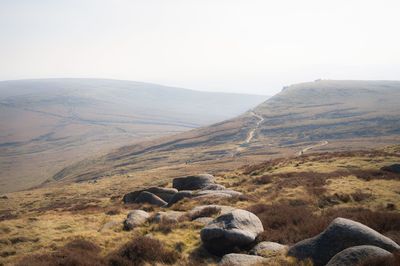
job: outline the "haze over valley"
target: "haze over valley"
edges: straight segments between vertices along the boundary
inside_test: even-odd
[[[268,96],[207,92],[202,92],[139,82],[99,79],[46,79],[40,80],[0,81],[0,123],[1,127],[0,142],[0,192],[7,192],[20,189],[24,189],[40,184],[68,165],[93,156],[108,152],[115,148],[128,144],[186,131],[237,116],[265,100]]]

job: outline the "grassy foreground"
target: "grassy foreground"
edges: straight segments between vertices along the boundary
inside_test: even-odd
[[[247,165],[235,170],[216,173],[217,182],[229,188],[242,192],[245,196],[215,201],[205,200],[201,201],[183,200],[172,207],[173,210],[187,211],[198,205],[211,204],[227,205],[250,210],[261,219],[265,230],[258,239],[273,241],[289,245],[319,233],[336,217],[345,217],[361,222],[400,243],[400,175],[380,170],[385,166],[400,162],[400,144],[377,150],[323,153],[316,153],[296,157],[275,159],[254,165]],[[101,265],[112,260],[120,262],[126,258],[127,243],[131,243],[128,249],[133,255],[139,249],[130,240],[145,241],[140,237],[150,234],[161,243],[165,257],[149,256],[141,258],[145,261],[154,260],[165,263],[196,264],[215,264],[218,259],[205,252],[201,247],[199,232],[203,225],[187,219],[175,224],[167,223],[156,224],[148,223],[129,232],[123,230],[122,223],[130,209],[139,208],[153,212],[164,210],[158,207],[133,205],[124,205],[120,200],[126,192],[150,185],[169,186],[171,181],[163,177],[161,172],[148,172],[133,176],[127,175],[110,177],[93,182],[66,184],[7,194],[0,199],[0,265],[14,264],[29,255],[31,263],[55,259],[61,251],[74,257],[80,251],[79,246],[93,250],[92,258],[88,255],[89,265],[95,262]],[[278,258],[280,264],[291,262],[286,258]],[[158,244],[142,242],[143,246],[153,246]]]

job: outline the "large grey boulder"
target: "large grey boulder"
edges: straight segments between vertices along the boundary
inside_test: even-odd
[[[124,230],[131,230],[134,228],[143,224],[147,221],[150,216],[146,211],[140,210],[134,210],[130,212],[129,212],[127,216],[127,218],[124,222]]]
[[[182,190],[184,191],[180,191],[173,195],[173,197],[169,200],[168,205],[169,206],[171,206],[176,203],[184,199],[185,198],[191,198],[193,193],[192,191],[186,190]]]
[[[153,205],[159,206],[161,207],[167,205],[167,202],[166,202],[157,196],[152,193],[145,191],[144,191],[140,193],[135,200],[134,203],[147,203]]]
[[[222,255],[231,252],[236,247],[243,248],[247,248],[254,242],[256,238],[263,230],[263,225],[257,216],[250,212],[240,209],[236,209],[218,217],[204,227],[201,231],[200,235],[205,248],[210,252],[217,255]]]
[[[259,265],[268,262],[268,259],[265,258],[260,256],[242,254],[232,253],[231,253],[223,256],[223,257],[219,263],[219,265],[224,266],[246,266]]]
[[[400,249],[400,246],[390,239],[384,236],[372,229],[360,223],[348,219],[340,218],[336,218],[324,231],[315,237],[304,240],[297,243],[288,250],[288,255],[295,257],[300,260],[311,258],[315,266],[325,265],[334,255],[347,248],[355,246],[366,245],[371,245],[379,247],[391,252],[395,251]]]
[[[251,249],[250,253],[254,255],[256,255],[266,257],[272,257],[287,252],[288,248],[288,246],[280,244],[275,242],[264,241],[259,243]]]
[[[143,189],[131,192],[124,195],[123,200],[124,203],[134,203],[136,199],[139,195],[142,192],[146,191],[151,193],[157,196],[167,202],[178,192],[177,189],[171,188],[155,187],[151,187],[149,188]]]
[[[381,260],[385,260],[385,259],[389,260],[393,258],[393,254],[381,248],[374,246],[364,245],[362,246],[357,246],[345,249],[337,254],[330,260],[326,266],[349,266],[368,265],[368,262]]]
[[[173,179],[173,188],[175,188],[179,190],[198,190],[208,186],[212,184],[214,184],[214,176],[213,176],[209,174],[198,174],[200,175],[195,175],[176,178]]]

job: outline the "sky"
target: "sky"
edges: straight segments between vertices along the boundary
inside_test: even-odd
[[[208,91],[221,91],[273,95],[286,85],[318,79],[343,79],[400,80],[400,1],[394,0],[163,0],[0,0],[0,80],[39,78],[77,77],[82,78],[108,78],[141,81]]]

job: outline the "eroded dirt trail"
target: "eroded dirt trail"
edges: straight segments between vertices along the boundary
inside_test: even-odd
[[[328,144],[330,142],[326,141],[321,141],[323,142],[310,146],[309,146],[303,149],[296,153],[297,156],[301,156],[302,155],[306,152],[310,150],[315,148],[324,146]]]
[[[263,117],[259,115],[254,112],[251,112],[252,115],[259,119],[259,121],[257,122],[255,127],[249,131],[248,135],[244,143],[251,143],[249,142],[253,139],[255,131],[257,130],[260,125],[264,120],[264,118]]]
[[[258,120],[255,126],[249,130],[247,137],[235,150],[231,153],[231,157],[233,157],[237,155],[237,154],[245,149],[246,148],[242,146],[245,145],[251,142],[254,137],[255,133],[255,131],[259,128],[260,124],[264,121],[264,118],[260,115],[253,111],[252,110],[251,115],[257,118]]]

